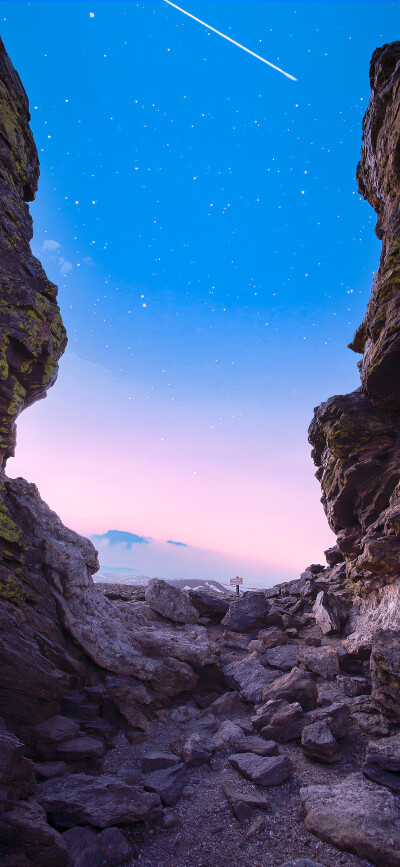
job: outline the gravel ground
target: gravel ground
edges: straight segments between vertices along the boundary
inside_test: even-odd
[[[270,787],[254,786],[233,769],[228,760],[230,752],[216,754],[210,764],[189,770],[189,782],[176,806],[167,809],[166,813],[174,824],[164,829],[162,818],[153,824],[140,824],[123,829],[133,848],[134,856],[130,864],[145,867],[256,867],[278,867],[295,858],[308,858],[328,867],[367,867],[369,862],[338,850],[306,831],[298,792],[303,785],[336,783],[362,765],[368,738],[357,728],[352,728],[350,736],[340,742],[343,756],[339,762],[329,765],[311,761],[304,756],[298,742],[293,741],[279,746],[280,753],[288,755],[295,764],[296,772],[292,780],[280,786]],[[104,766],[105,772],[121,774],[131,783],[140,778],[142,757],[151,750],[172,751],[179,750],[187,735],[188,724],[157,720],[150,725],[145,743],[130,746],[122,735],[116,748],[107,754]],[[268,811],[255,810],[249,820],[239,821],[234,817],[223,790],[224,784],[246,793],[265,797],[269,803]],[[240,711],[233,718],[249,728],[253,708],[243,704]],[[257,831],[251,827],[261,822]]]

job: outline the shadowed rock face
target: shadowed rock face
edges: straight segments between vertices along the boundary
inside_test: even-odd
[[[193,688],[203,667],[216,664],[216,657],[204,627],[193,622],[176,629],[167,610],[163,618],[144,604],[111,603],[96,588],[91,577],[98,569],[97,553],[91,542],[68,529],[41,499],[37,488],[23,479],[8,479],[5,474],[5,462],[15,449],[15,420],[22,409],[43,396],[56,379],[58,360],[66,345],[66,336],[56,299],[57,287],[49,282],[39,262],[32,255],[29,244],[33,232],[27,201],[35,197],[39,172],[37,152],[29,126],[29,101],[0,39],[0,415],[0,714],[10,731],[22,739],[33,758],[44,754],[58,757],[57,734],[53,724],[51,750],[46,739],[41,745],[37,726],[62,714],[74,715],[83,722],[78,734],[89,747],[88,757],[94,756],[95,743],[86,737],[85,728],[90,721],[90,734],[108,738],[110,727],[146,729],[146,707],[159,706],[181,692]],[[196,622],[199,616],[181,590],[173,589],[178,604],[189,606]],[[169,588],[160,581],[160,592],[165,594]]]
[[[364,118],[361,160],[357,169],[358,190],[377,211],[376,233],[383,243],[379,269],[374,279],[366,314],[349,347],[363,356],[359,364],[362,387],[349,395],[332,397],[316,409],[309,431],[313,459],[318,468],[317,475],[322,487],[322,501],[331,527],[337,535],[339,547],[346,559],[349,587],[364,595],[396,581],[400,573],[400,183],[400,41],[375,49],[370,66],[371,98]]]
[[[38,155],[29,126],[30,115],[28,101],[20,80],[0,40],[0,253],[1,261],[0,296],[0,466],[4,468],[6,459],[14,454],[15,438],[15,421],[22,409],[43,397],[56,379],[59,359],[66,347],[66,335],[56,300],[57,287],[48,280],[39,261],[33,256],[29,246],[32,235],[32,223],[27,202],[34,199],[37,188],[39,173]]]

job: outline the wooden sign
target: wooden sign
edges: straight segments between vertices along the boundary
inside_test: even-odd
[[[230,580],[230,585],[236,586],[244,584],[243,583],[243,579],[244,578],[236,576],[238,577],[232,578]]]

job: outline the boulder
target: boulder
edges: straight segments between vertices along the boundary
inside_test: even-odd
[[[320,721],[307,726],[303,730],[301,740],[302,750],[307,757],[325,763],[331,763],[341,759],[341,754],[336,739],[334,738],[330,729],[325,721]]]
[[[268,671],[261,663],[257,653],[254,653],[243,659],[224,667],[223,670],[228,685],[239,688],[240,697],[245,701],[251,703],[259,703],[266,688],[274,682],[278,676],[276,672]]]
[[[200,616],[198,612],[191,602],[187,595],[180,589],[158,578],[150,579],[145,591],[146,601],[153,610],[172,621],[177,623],[196,624]]]
[[[185,742],[182,749],[182,757],[186,766],[189,767],[195,767],[209,762],[213,755],[215,740],[211,741],[211,739],[202,735],[194,733],[190,735]]]
[[[338,546],[339,545],[335,545],[323,551],[324,553],[328,564],[332,569],[336,565],[343,562],[344,558]]]
[[[150,818],[154,818],[161,814],[160,801],[156,794],[145,792],[141,788],[127,784],[116,777],[105,775],[95,777],[84,774],[75,774],[70,776],[49,780],[38,785],[36,795],[38,801],[45,811],[50,822],[61,828],[71,828],[78,824],[89,824],[103,829],[115,824],[132,823]]]
[[[225,597],[220,593],[202,588],[196,589],[189,589],[188,594],[191,602],[201,616],[206,615],[220,619],[228,612],[231,600],[230,595]]]
[[[279,752],[277,743],[272,740],[264,740],[264,738],[256,736],[252,736],[248,737],[243,737],[235,743],[235,753],[250,752],[259,756],[266,757],[277,755]]]
[[[284,699],[289,702],[299,702],[304,712],[314,709],[317,705],[318,697],[318,691],[313,676],[310,672],[301,670],[296,667],[292,671],[277,679],[263,690],[262,699],[264,702],[272,699]]]
[[[386,738],[380,741],[374,741],[369,743],[367,748],[366,761],[362,769],[365,776],[376,783],[385,786],[393,792],[398,795],[400,794],[400,732],[393,736]]]
[[[299,660],[299,650],[297,645],[285,644],[285,645],[267,649],[264,655],[265,662],[271,667],[286,671],[290,671],[293,667],[297,665]]]
[[[343,702],[335,702],[325,707],[316,709],[306,714],[305,719],[306,725],[321,722],[325,722],[328,726],[334,738],[339,739],[345,737],[348,733],[350,718],[350,710],[348,705]]]
[[[265,624],[269,609],[269,605],[263,592],[259,591],[250,591],[243,594],[230,604],[229,610],[221,622],[227,629],[242,633],[262,628]]]
[[[68,848],[68,862],[67,867],[117,867],[130,861],[133,855],[131,847],[118,828],[108,828],[96,835],[90,828],[75,827],[62,833],[62,840]]]
[[[265,630],[261,630],[258,634],[258,640],[262,640],[265,650],[271,649],[280,646],[287,644],[288,640],[288,635],[280,629],[276,627],[271,627]]]
[[[384,709],[400,720],[400,636],[397,630],[378,630],[373,637],[370,663],[372,682],[372,698]]]
[[[334,594],[327,591],[320,591],[317,596],[314,605],[313,611],[315,618],[317,624],[325,635],[336,634],[341,632],[347,621],[351,605],[350,603]]]
[[[103,757],[106,748],[103,740],[84,735],[82,736],[69,739],[64,741],[56,747],[56,753],[57,757],[68,762],[73,762],[92,761]]]
[[[232,692],[227,692],[222,695],[213,702],[210,709],[215,716],[220,717],[225,715],[230,716],[240,707],[240,698],[238,692],[234,691]]]
[[[259,757],[253,753],[242,753],[230,757],[229,760],[233,767],[239,771],[246,778],[258,785],[267,786],[272,786],[279,785],[292,777],[294,773],[294,767],[292,761],[286,756]]]
[[[35,791],[36,785],[33,762],[24,757],[24,746],[14,735],[7,731],[1,719],[0,724],[0,813],[10,810],[17,800],[28,798]]]
[[[299,657],[301,661],[308,669],[324,679],[333,679],[339,672],[339,662],[338,655],[335,649],[327,646],[320,647],[301,647]]]
[[[371,690],[371,682],[365,677],[338,675],[337,681],[345,694],[350,697],[353,697],[370,694]]]
[[[222,750],[229,746],[233,747],[237,742],[243,738],[243,731],[239,726],[230,720],[225,720],[214,735],[213,734],[212,742],[215,749]]]
[[[307,830],[315,834],[321,839],[345,851],[350,852],[370,861],[378,867],[400,867],[400,814],[398,798],[384,788],[369,781],[360,773],[353,773],[337,784],[309,786],[300,790],[300,798],[306,812],[305,825]]]
[[[269,802],[264,798],[257,795],[255,790],[253,795],[239,791],[227,786],[222,786],[229,804],[235,817],[241,822],[250,818],[254,810],[269,810]]]
[[[155,771],[145,776],[144,781],[145,788],[158,794],[165,805],[170,806],[175,805],[181,796],[183,790],[189,779],[185,765],[181,763],[173,767]]]
[[[0,814],[0,863],[14,867],[27,867],[32,864],[38,867],[66,867],[68,854],[67,847],[60,834],[48,824],[44,810],[36,800],[31,798],[16,802],[10,810]]]
[[[288,703],[286,700],[281,699],[277,700],[270,700],[258,708],[256,715],[252,719],[252,723],[255,729],[261,732],[263,738],[274,740],[280,742],[286,742],[300,737],[303,729],[306,724],[306,719],[302,709],[299,703]]]
[[[152,751],[143,756],[142,763],[142,769],[144,773],[149,773],[178,765],[180,761],[179,757],[173,753],[165,753],[156,751]]]

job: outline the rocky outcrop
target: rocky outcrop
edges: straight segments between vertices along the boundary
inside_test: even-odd
[[[66,335],[57,303],[57,287],[48,280],[39,261],[31,254],[30,243],[33,232],[28,202],[34,199],[39,177],[39,161],[29,124],[30,117],[28,101],[20,79],[0,41],[1,114],[0,119],[0,252],[1,257],[0,393],[0,466],[4,466],[6,459],[15,452],[15,422],[22,409],[43,397],[56,378],[59,358],[66,346]]]
[[[97,553],[91,542],[67,528],[42,500],[36,487],[22,479],[8,479],[4,472],[7,458],[14,453],[17,416],[23,409],[44,396],[57,377],[58,361],[66,345],[66,336],[56,298],[58,288],[51,283],[31,251],[32,225],[28,204],[36,194],[40,163],[29,126],[28,98],[0,40],[0,250],[1,254],[0,391],[0,711],[5,723],[0,731],[0,750],[3,760],[0,781],[1,858],[18,854],[18,839],[26,850],[24,863],[65,864],[68,846],[47,822],[35,780],[42,780],[40,792],[51,791],[55,806],[45,810],[53,823],[60,824],[58,809],[65,813],[68,797],[71,803],[68,825],[85,820],[101,826],[100,816],[76,796],[68,775],[72,771],[77,786],[79,771],[97,771],[119,731],[124,731],[133,740],[145,731],[150,714],[183,691],[192,689],[205,671],[215,666],[217,658],[204,626],[197,625],[199,615],[184,592],[159,581],[148,590],[149,602],[121,598],[111,601],[98,591],[91,576],[98,570]],[[135,809],[138,819],[148,815],[147,805],[158,800],[140,787],[135,792]],[[123,810],[116,817],[111,811],[101,819],[107,825],[132,819],[133,814]],[[92,797],[96,778],[85,775],[85,791]]]
[[[361,598],[358,612],[353,612],[352,627],[361,637],[367,633],[370,612],[381,628],[399,626],[398,587],[400,576],[400,170],[400,133],[398,120],[400,103],[400,41],[375,49],[370,66],[371,98],[364,118],[361,160],[357,169],[358,190],[377,212],[376,235],[383,241],[379,269],[375,276],[365,317],[349,347],[363,356],[359,363],[361,387],[349,395],[332,397],[316,409],[309,431],[317,473],[323,492],[322,501],[331,527],[336,534],[339,549],[346,561],[348,589]]]

